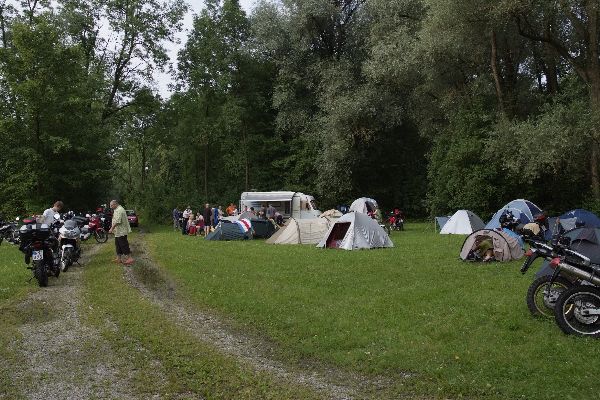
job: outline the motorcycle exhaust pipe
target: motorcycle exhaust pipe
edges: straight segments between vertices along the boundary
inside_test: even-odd
[[[588,272],[577,267],[575,267],[569,264],[563,263],[558,264],[562,273],[563,271],[567,275],[573,276],[592,283],[597,286],[600,286],[600,277],[593,272]]]

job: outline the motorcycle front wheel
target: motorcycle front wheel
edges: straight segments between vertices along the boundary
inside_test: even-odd
[[[95,238],[98,243],[103,243],[107,242],[108,238],[108,234],[106,232],[103,228],[98,228],[95,232],[94,234]]]
[[[526,302],[529,310],[533,316],[540,317],[550,318],[554,316],[554,308],[560,294],[567,289],[573,286],[571,282],[560,276],[556,278],[552,285],[549,284],[552,276],[550,275],[545,275],[535,280],[529,287],[526,298]]]
[[[72,264],[72,252],[69,248],[65,249],[62,255],[60,263],[60,269],[64,272],[66,272]]]
[[[555,319],[557,324],[564,333],[581,336],[600,337],[600,289],[594,286],[586,285],[574,286],[564,291],[559,297],[555,306]]]
[[[34,275],[40,287],[46,287],[48,284],[48,276],[46,266],[44,261],[34,261],[33,268]]]

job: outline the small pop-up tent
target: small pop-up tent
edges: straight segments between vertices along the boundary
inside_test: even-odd
[[[256,238],[260,238],[267,239],[271,237],[276,231],[276,227],[274,223],[270,220],[260,219],[254,218],[250,220],[253,232],[253,236]]]
[[[327,232],[335,219],[320,217],[321,218],[303,219],[290,218],[284,227],[280,228],[266,243],[271,244],[317,244]]]
[[[251,237],[250,221],[245,219],[237,222],[231,222],[223,221],[217,225],[214,231],[207,235],[205,239],[213,241],[229,241],[250,239]]]
[[[530,201],[522,199],[518,199],[510,202],[496,212],[492,218],[485,227],[485,229],[495,229],[500,227],[500,217],[507,212],[512,212],[514,217],[519,218],[522,224],[526,224],[533,221],[535,215],[542,213],[541,209]]]
[[[475,214],[468,210],[459,210],[445,223],[440,232],[440,234],[470,234],[477,230],[484,229],[485,225],[483,221]]]
[[[317,246],[321,248],[338,248],[347,250],[368,249],[386,247],[395,247],[389,237],[383,229],[376,221],[365,214],[358,212],[351,212],[341,217],[333,224]]]
[[[488,239],[492,241],[494,257],[496,261],[507,261],[518,260],[524,256],[524,251],[516,238],[502,231],[497,230],[483,229],[474,232],[465,239],[460,254],[460,258],[463,260],[467,260],[471,251],[477,249],[479,242]]]
[[[357,199],[351,204],[350,208],[350,212],[357,212],[366,214],[375,210],[378,206],[377,202],[373,199],[364,197]]]

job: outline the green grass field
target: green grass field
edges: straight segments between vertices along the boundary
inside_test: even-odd
[[[523,300],[534,273],[522,277],[518,263],[472,264],[459,261],[457,256],[464,237],[436,235],[429,224],[409,224],[405,232],[392,234],[396,248],[354,252],[318,249],[312,246],[273,246],[258,240],[242,242],[208,242],[201,238],[185,237],[168,228],[151,227],[149,232],[131,237],[134,242],[146,241],[150,254],[176,288],[176,295],[191,307],[220,315],[235,329],[258,336],[274,345],[274,358],[293,366],[320,364],[326,372],[330,367],[383,379],[386,388],[374,392],[374,398],[389,398],[431,396],[436,398],[543,399],[590,399],[598,397],[592,383],[600,364],[598,341],[564,336],[553,322],[531,318]],[[81,307],[86,325],[101,332],[119,356],[134,363],[132,389],[141,399],[158,393],[168,399],[187,393],[212,398],[247,398],[300,399],[320,397],[305,387],[297,387],[252,370],[193,337],[161,310],[152,304],[124,279],[123,268],[109,263],[113,250],[110,242],[82,269],[83,301]],[[25,321],[41,317],[31,310],[24,313],[19,301],[36,288],[16,246],[0,246],[0,356],[5,362],[0,365],[0,387],[7,398],[16,398],[21,388],[9,378],[9,370],[24,360],[9,344],[19,337],[18,329]],[[135,265],[143,275],[144,264]]]
[[[157,228],[143,238],[149,243],[152,255],[172,276],[187,298],[198,307],[213,310],[232,318],[240,327],[265,336],[279,345],[281,357],[296,362],[309,359],[368,374],[396,377],[402,372],[414,373],[414,378],[405,383],[417,393],[456,397],[572,399],[595,398],[598,390],[589,382],[600,366],[600,349],[597,341],[564,336],[552,321],[531,318],[523,298],[534,275],[520,276],[518,263],[473,264],[460,262],[457,257],[464,237],[438,235],[427,224],[409,224],[406,231],[393,234],[395,249],[348,252],[340,250],[323,250],[310,246],[274,246],[260,241],[234,242],[208,242],[201,238],[185,237],[166,228]]]
[[[18,251],[18,247],[3,241],[0,247],[0,306],[5,303],[21,297],[35,286],[27,282],[32,275],[30,270],[26,269],[24,262],[24,257],[22,253]]]

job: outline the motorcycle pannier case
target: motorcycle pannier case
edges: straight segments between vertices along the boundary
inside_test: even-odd
[[[50,237],[51,231],[47,224],[26,224],[21,227],[19,231],[20,235],[20,239],[22,243],[27,242],[38,241],[42,241],[47,239]]]

